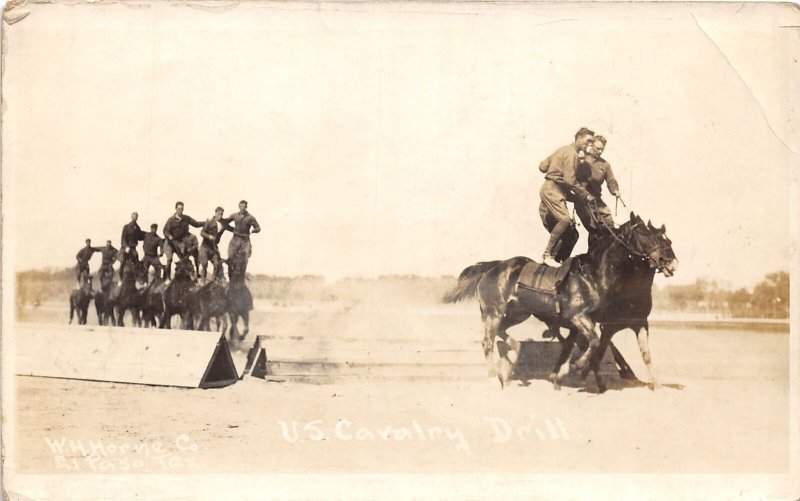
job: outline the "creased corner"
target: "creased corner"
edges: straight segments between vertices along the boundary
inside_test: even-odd
[[[774,135],[785,147],[789,151],[795,155],[798,155],[798,152],[792,149],[785,139],[774,129],[765,110],[760,101],[746,80],[733,64],[719,45],[709,33],[702,26],[694,13],[689,12],[694,20],[697,27],[710,42],[717,51],[723,58],[748,91],[760,110],[765,122]]]
[[[3,8],[3,20],[10,25],[17,23],[27,17],[30,13],[30,11],[24,8],[27,4],[27,0],[9,0]]]

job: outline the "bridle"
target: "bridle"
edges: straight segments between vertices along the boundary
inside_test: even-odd
[[[651,256],[655,251],[661,249],[661,243],[657,241],[650,250],[643,251],[639,251],[635,249],[627,242],[618,236],[615,229],[609,226],[597,216],[595,211],[596,203],[589,202],[590,211],[590,215],[593,221],[607,230],[610,235],[628,251],[628,257],[633,260],[647,261],[652,260],[657,270],[662,272],[662,265]],[[633,230],[643,222],[637,221],[627,228],[628,232]]]

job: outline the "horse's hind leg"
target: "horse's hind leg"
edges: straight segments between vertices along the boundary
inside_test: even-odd
[[[488,375],[492,377],[497,375],[497,361],[494,360],[494,351],[495,337],[500,325],[500,319],[493,316],[486,315],[484,318],[484,338],[482,342],[482,345],[487,364],[488,371]]]
[[[519,355],[521,344],[516,340],[508,335],[507,329],[528,319],[531,315],[526,312],[512,310],[507,312],[500,320],[500,324],[496,334],[500,338],[497,342],[500,359],[498,369],[501,386],[505,387],[515,374],[516,365]]]

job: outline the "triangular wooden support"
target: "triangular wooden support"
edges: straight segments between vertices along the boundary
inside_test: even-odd
[[[256,340],[248,353],[246,364],[243,372],[241,378],[242,379],[247,376],[255,377],[263,379],[267,376],[267,357],[266,350],[261,346],[266,336],[256,336]]]
[[[226,386],[235,383],[238,379],[234,363],[224,335],[223,333],[218,342],[207,368],[199,385],[200,388],[214,388]]]

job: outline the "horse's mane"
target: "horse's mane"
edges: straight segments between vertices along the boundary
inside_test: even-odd
[[[593,262],[595,263],[599,262],[599,259],[608,249],[612,245],[616,242],[622,241],[626,241],[629,235],[629,231],[633,225],[633,218],[632,220],[627,221],[615,229],[611,228],[608,228],[606,233],[598,240],[596,244],[589,249],[585,255]]]

